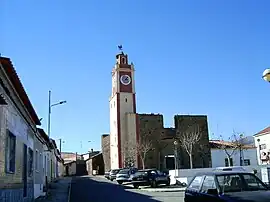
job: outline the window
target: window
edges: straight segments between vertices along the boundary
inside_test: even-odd
[[[126,64],[126,60],[123,56],[121,59],[122,61],[121,60],[122,64]]]
[[[206,176],[203,183],[202,188],[202,192],[207,192],[209,188],[210,189],[216,189],[215,179],[214,176]]]
[[[125,102],[129,101],[127,100],[129,99],[125,98]]]
[[[231,166],[233,166],[233,160],[234,159],[230,158],[230,164],[229,166],[228,159],[229,158],[225,158],[225,165],[226,167]]]
[[[242,181],[239,175],[220,175],[222,176],[217,176],[217,179],[222,191],[222,193],[238,191],[241,191],[243,187]]]
[[[250,164],[250,159],[244,159],[244,166],[249,166]]]
[[[30,148],[28,148],[28,156],[29,154],[28,165],[29,165],[28,168],[29,168],[28,171],[28,176],[31,177],[32,177],[33,171],[33,150]]]
[[[198,176],[196,177],[195,177],[191,183],[190,182],[189,188],[197,190],[201,189],[200,188],[201,183],[203,179],[203,176]]]
[[[243,176],[243,177],[250,191],[251,190],[256,190],[265,189],[265,188],[255,176],[246,174],[244,175]]]
[[[261,150],[266,149],[266,144],[262,144],[260,145],[259,146],[260,151]]]
[[[36,171],[39,171],[39,161],[37,160],[39,160],[38,156],[39,158],[39,154],[38,150],[36,150],[35,155],[35,167]]]
[[[42,163],[43,165],[42,153],[40,153],[39,160],[39,165],[40,169],[38,170],[42,171],[43,169]]]
[[[5,150],[6,156],[6,172],[13,173],[15,172],[15,166],[16,150],[16,137],[8,130],[7,130],[6,147],[6,152]]]

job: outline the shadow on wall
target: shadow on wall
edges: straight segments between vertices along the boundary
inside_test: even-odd
[[[111,183],[103,182],[96,181],[89,178],[85,178],[75,177],[72,182],[72,186],[70,202],[85,201],[92,201],[99,202],[97,201],[116,202],[151,202],[161,202],[159,201],[151,198],[151,196],[141,194],[128,191],[129,187],[121,186],[116,185]]]

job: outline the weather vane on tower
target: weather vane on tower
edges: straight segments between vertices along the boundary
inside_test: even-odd
[[[123,46],[122,45],[118,45],[118,49],[121,51],[123,51]]]

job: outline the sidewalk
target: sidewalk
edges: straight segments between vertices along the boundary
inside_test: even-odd
[[[154,192],[184,192],[186,189],[186,187],[162,187],[154,188],[150,188],[146,187],[148,188],[141,188],[139,189],[143,191]]]
[[[56,182],[52,183],[48,191],[48,192],[47,196],[43,197],[38,197],[40,198],[35,199],[35,202],[68,202],[69,194],[69,188],[71,181],[72,178],[70,177],[65,177],[60,179]]]

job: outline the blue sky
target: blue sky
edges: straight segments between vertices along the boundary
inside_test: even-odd
[[[109,132],[109,98],[111,90],[111,70],[114,64],[118,44],[122,44],[131,61],[135,64],[136,72],[137,112],[164,114],[165,126],[169,127],[173,125],[173,115],[178,114],[208,114],[210,134],[219,133],[229,137],[233,130],[251,135],[269,125],[270,85],[261,79],[262,70],[270,67],[270,25],[270,1],[228,0],[206,0],[170,1],[166,3],[152,0],[120,1],[83,0],[78,2],[66,0],[29,1],[13,1],[3,0],[1,4],[0,21],[1,26],[0,39],[0,51],[3,56],[10,57],[39,116],[43,118],[42,125],[47,131],[48,90],[52,89],[52,101],[67,100],[67,104],[53,108],[51,136],[56,139],[61,138],[66,141],[63,145],[63,151],[86,152],[88,148],[100,149],[101,134]],[[83,141],[82,148],[79,141]]]

